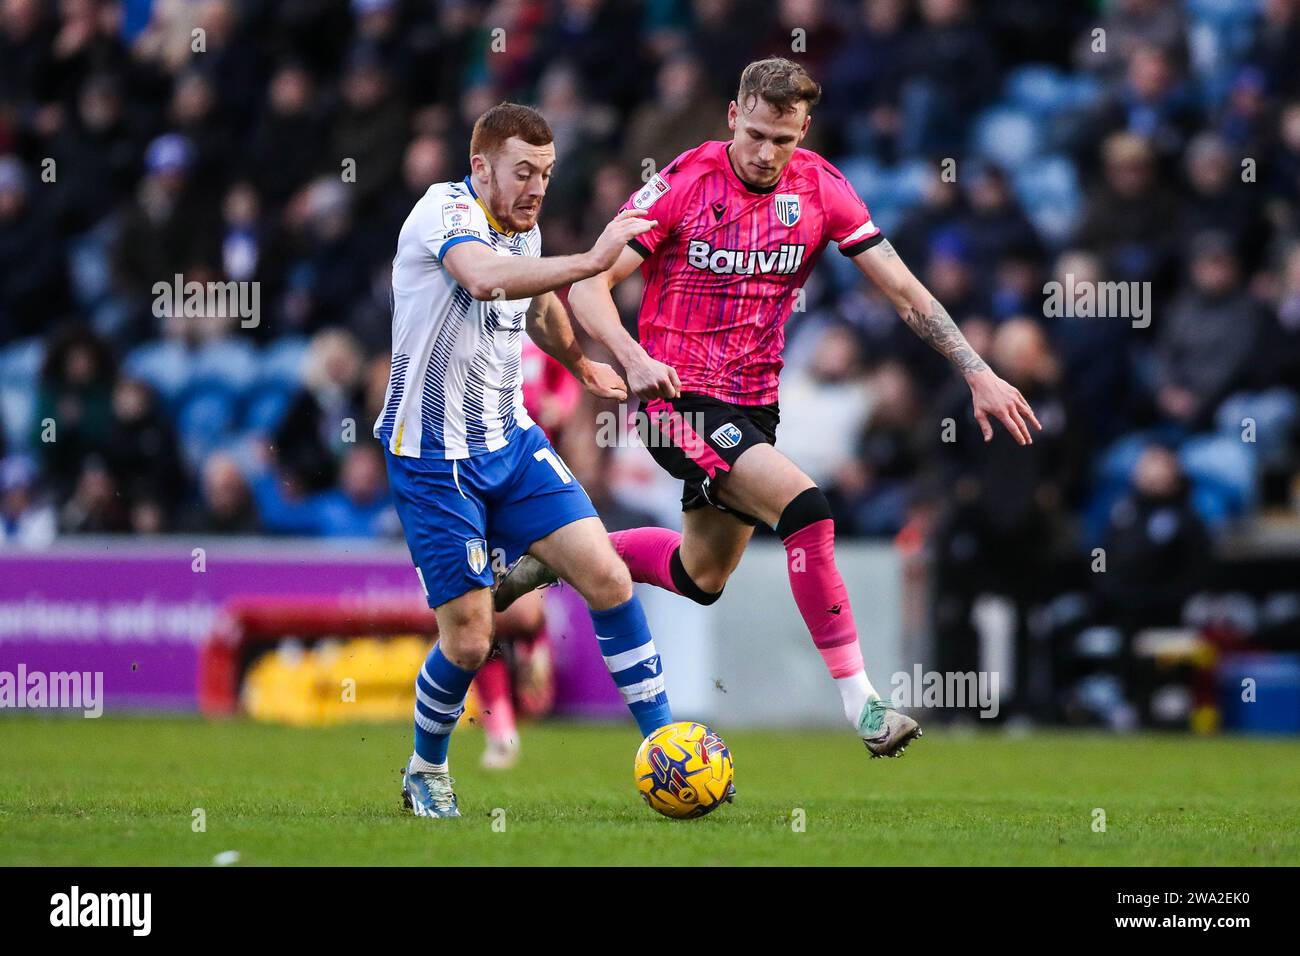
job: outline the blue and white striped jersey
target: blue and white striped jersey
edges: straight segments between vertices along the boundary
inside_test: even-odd
[[[520,368],[526,312],[532,299],[475,301],[441,264],[446,251],[461,242],[483,242],[501,255],[540,257],[540,228],[517,235],[497,226],[467,179],[433,185],[416,204],[400,231],[392,272],[392,367],[383,410],[372,429],[393,454],[416,458],[462,459],[500,449],[533,424],[523,405]]]

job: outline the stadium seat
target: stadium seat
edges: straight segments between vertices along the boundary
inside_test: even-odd
[[[1198,512],[1211,527],[1217,527],[1253,507],[1257,494],[1257,470],[1254,452],[1238,438],[1215,434],[1197,436],[1186,441],[1179,450],[1179,461],[1192,483],[1192,498]]]
[[[1113,659],[1119,657],[1124,648],[1124,636],[1121,630],[1112,626],[1095,625],[1082,629],[1075,638],[1074,651],[1078,657],[1093,659]]]
[[[45,351],[44,341],[38,338],[31,338],[15,343],[0,353],[0,383],[20,386],[35,387],[39,378],[41,365],[44,359]]]
[[[1004,83],[1005,105],[1031,113],[1042,120],[1061,110],[1072,108],[1071,88],[1064,74],[1056,67],[1043,64],[1028,64],[1011,72]]]
[[[166,404],[173,405],[186,389],[191,377],[192,362],[188,350],[177,341],[163,340],[141,345],[129,354],[124,363],[124,371],[143,380],[152,386]]]
[[[28,388],[4,384],[0,384],[0,425],[6,439],[5,446],[11,450],[20,450],[26,447],[28,443],[35,410],[35,392]]]
[[[0,426],[10,448],[21,448],[26,446],[34,412],[36,397],[45,349],[43,340],[35,338],[16,342],[0,352]]]
[[[1185,625],[1202,629],[1224,629],[1244,634],[1254,634],[1259,627],[1260,615],[1259,602],[1251,594],[1240,591],[1204,592],[1192,595],[1183,606],[1182,618]]]
[[[1248,33],[1258,14],[1261,0],[1185,0],[1188,18],[1194,26],[1202,26],[1216,31],[1232,42],[1237,42],[1238,38],[1236,34]]]
[[[1300,399],[1289,388],[1279,387],[1260,392],[1241,392],[1228,397],[1220,406],[1215,418],[1216,429],[1224,436],[1241,441],[1244,428],[1248,422],[1253,423],[1255,431],[1253,443],[1263,465],[1283,465],[1288,459],[1300,414]]]
[[[1118,439],[1107,448],[1096,465],[1096,478],[1099,484],[1117,484],[1128,486],[1139,459],[1144,449],[1156,439],[1152,434],[1144,432],[1126,434]]]
[[[69,243],[68,262],[71,289],[80,305],[89,310],[95,309],[111,296],[113,288],[112,279],[111,248],[118,234],[118,222],[110,217],[93,228],[74,237]]]
[[[1300,632],[1300,592],[1290,591],[1269,593],[1261,606],[1261,627],[1274,628],[1281,632],[1285,629],[1289,629],[1294,633]]]
[[[858,192],[870,203],[874,197],[879,195],[883,187],[882,183],[885,175],[885,167],[873,158],[867,157],[845,157],[835,164]]]
[[[1177,448],[1181,466],[1192,486],[1192,504],[1211,528],[1218,528],[1253,505],[1257,494],[1257,469],[1254,452],[1235,437],[1226,437],[1221,434],[1207,434],[1187,437],[1175,426],[1127,434],[1113,442],[1102,454],[1095,465],[1092,488],[1084,509],[1085,536],[1090,546],[1099,544],[1114,504],[1131,491],[1134,471],[1143,451],[1153,443]]]
[[[1049,155],[1028,159],[1014,168],[1013,179],[1015,191],[1031,221],[1049,242],[1060,244],[1067,241],[1075,228],[1082,209],[1082,192],[1074,163],[1064,155]]]
[[[219,385],[210,384],[189,390],[180,403],[177,424],[181,446],[187,462],[197,470],[208,455],[230,441],[234,436],[237,402],[234,394]]]
[[[1185,0],[1188,14],[1193,18],[1226,21],[1250,20],[1257,14],[1262,0]]]
[[[1078,112],[1092,108],[1101,100],[1103,93],[1102,84],[1093,74],[1082,73],[1067,77],[1064,82],[1064,87],[1067,97],[1068,109],[1074,112]]]
[[[871,211],[873,221],[887,234],[896,229],[909,209],[921,202],[930,179],[934,174],[934,164],[921,160],[911,160],[892,167],[883,165],[871,158],[848,158],[836,164],[867,203]]]
[[[972,131],[973,149],[978,156],[996,163],[1005,168],[1015,169],[1041,151],[1042,139],[1040,126],[1028,111],[1011,107],[999,106],[985,111],[976,118]]]
[[[1085,677],[1074,685],[1072,693],[1073,704],[1080,710],[1098,722],[1108,722],[1125,713],[1126,696],[1122,679],[1118,675],[1107,673],[1094,673]]]
[[[257,376],[259,361],[257,352],[250,343],[236,338],[227,338],[207,343],[193,357],[192,384],[196,386],[219,384],[237,395],[241,395],[252,386]]]
[[[301,380],[309,345],[307,338],[297,337],[279,339],[263,351],[260,362],[259,377],[261,381],[289,385],[298,384]]]
[[[1254,0],[1187,0],[1188,28],[1188,46],[1192,69],[1200,81],[1204,98],[1210,107],[1218,106],[1228,93],[1233,74],[1250,48],[1260,4]]]
[[[266,434],[274,432],[293,400],[295,393],[294,388],[281,385],[277,387],[260,387],[248,393],[245,397],[240,423],[240,430]]]
[[[1236,651],[1224,655],[1217,674],[1218,700],[1222,709],[1224,729],[1238,733],[1300,734],[1300,653],[1269,653]],[[1257,693],[1247,700],[1241,691],[1247,680]]]
[[[930,179],[934,174],[933,164],[920,160],[909,160],[894,168],[890,183],[893,198],[904,208],[913,206],[921,202]]]

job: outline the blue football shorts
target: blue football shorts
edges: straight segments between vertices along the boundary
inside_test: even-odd
[[[597,514],[587,494],[556,453],[541,428],[534,424],[501,449],[459,460],[412,458],[385,452],[390,486],[412,559],[431,609],[463,594],[492,584],[494,567],[502,570],[526,552],[533,543],[568,524]]]

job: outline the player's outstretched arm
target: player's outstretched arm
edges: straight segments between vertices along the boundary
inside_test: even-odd
[[[567,313],[557,295],[549,293],[534,297],[527,314],[527,332],[538,347],[561,363],[589,392],[598,397],[621,401],[627,398],[627,387],[616,371],[608,364],[591,360],[585,355],[576,339]]]
[[[628,241],[654,227],[655,221],[641,218],[635,209],[622,212],[609,223],[591,249],[581,254],[540,258],[499,255],[484,242],[460,242],[448,249],[442,261],[455,280],[476,300],[523,299],[553,291],[571,283],[603,271],[613,265]]]
[[[581,326],[614,355],[625,371],[629,388],[642,399],[674,398],[680,395],[681,387],[676,371],[671,367],[650,357],[623,327],[611,290],[638,269],[643,261],[641,255],[629,247],[625,247],[612,267],[573,285],[569,295],[569,305]]]
[[[854,257],[855,265],[890,298],[901,317],[918,336],[946,358],[962,373],[971,389],[974,411],[985,441],[991,440],[993,432],[989,416],[999,419],[1020,445],[1032,444],[1032,436],[1026,418],[1035,428],[1042,429],[1031,407],[1020,391],[996,375],[974,350],[948,313],[902,261],[888,241],[884,240]]]

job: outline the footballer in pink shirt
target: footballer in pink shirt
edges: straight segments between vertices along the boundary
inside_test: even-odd
[[[568,303],[578,321],[622,363],[629,389],[647,402],[648,427],[659,432],[647,445],[658,464],[683,482],[683,532],[644,527],[610,535],[635,580],[663,587],[706,605],[718,600],[760,520],[784,539],[794,601],[840,692],[844,712],[873,756],[897,756],[922,731],[914,720],[888,706],[868,680],[848,595],[834,558],[834,523],[826,496],[805,473],[775,447],[784,326],[817,259],[831,243],[886,293],[911,329],[952,362],[971,387],[975,416],[987,441],[992,437],[991,417],[999,419],[1021,445],[1030,443],[1037,420],[1022,394],[989,370],[939,303],[901,261],[846,178],[824,158],[801,147],[821,90],[803,67],[784,58],[769,58],[746,66],[727,116],[732,140],[705,143],[679,156],[632,197],[626,207],[655,220],[657,225],[635,238],[609,270],[573,284]],[[621,326],[611,289],[639,269],[646,283],[639,313],[639,343]],[[518,591],[554,578],[527,556],[498,587],[497,603],[504,606]]]

